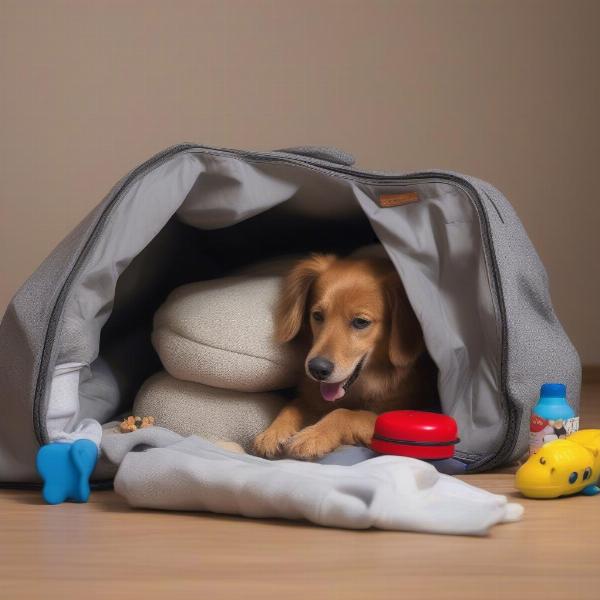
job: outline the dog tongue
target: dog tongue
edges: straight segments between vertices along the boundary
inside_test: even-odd
[[[343,387],[343,382],[337,383],[320,383],[320,391],[324,400],[332,402],[344,396],[345,392]]]

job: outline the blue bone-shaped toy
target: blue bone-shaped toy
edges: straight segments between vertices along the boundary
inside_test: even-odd
[[[91,441],[86,439],[81,439],[74,442],[55,442],[42,446],[37,454],[36,461],[37,470],[44,482],[42,493],[44,500],[50,504],[59,504],[67,500],[78,502],[87,502],[90,494],[89,479],[96,465],[98,454],[97,446]]]

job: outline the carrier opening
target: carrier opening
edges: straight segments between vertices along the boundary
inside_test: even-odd
[[[428,350],[438,368],[438,388],[442,410],[457,419],[461,433],[460,457],[473,461],[496,449],[502,430],[502,401],[500,391],[500,335],[477,212],[465,191],[444,181],[421,183],[405,180],[383,184],[278,161],[244,159],[217,152],[200,151],[176,156],[137,178],[106,213],[105,224],[97,233],[84,266],[77,275],[65,306],[45,421],[50,439],[75,430],[85,418],[104,423],[129,410],[142,383],[162,367],[150,340],[153,316],[172,290],[186,283],[223,278],[249,265],[269,259],[318,251],[346,255],[363,246],[380,242],[397,269],[422,328]],[[418,193],[418,202],[385,208],[378,203],[381,195]]]

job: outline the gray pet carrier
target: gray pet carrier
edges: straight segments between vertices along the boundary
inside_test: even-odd
[[[151,317],[170,291],[185,282],[219,277],[256,260],[318,250],[348,253],[359,246],[379,241],[384,247],[402,279],[423,330],[428,350],[437,366],[441,410],[457,419],[461,439],[457,454],[469,471],[484,470],[512,461],[527,449],[529,411],[544,381],[566,382],[570,404],[578,408],[581,363],[551,307],[546,273],[514,210],[502,195],[490,185],[475,178],[439,171],[393,174],[356,170],[351,156],[333,149],[306,147],[260,153],[182,144],[159,153],[136,168],[114,186],[106,198],[67,236],[14,296],[0,325],[0,383],[2,410],[0,425],[0,481],[12,483],[37,481],[34,458],[40,445],[57,438],[56,422],[67,435],[86,420],[104,423],[127,411],[143,381],[160,367],[150,342]],[[74,392],[62,389],[61,375],[72,369],[80,371],[75,383],[75,404],[62,401]]]

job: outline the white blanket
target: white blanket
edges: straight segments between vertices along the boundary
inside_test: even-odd
[[[509,503],[505,497],[484,491],[455,478],[438,473],[430,464],[410,458],[382,456],[350,466],[327,465],[291,460],[271,461],[244,454],[232,453],[196,436],[184,438],[167,430],[156,427],[125,434],[105,434],[102,443],[103,454],[111,461],[120,464],[115,480],[115,491],[126,499],[132,507],[212,512],[264,518],[304,519],[323,526],[357,529],[371,528],[453,534],[484,535],[493,524],[519,520],[523,510],[519,504]],[[142,445],[150,447],[137,453],[133,448]]]

